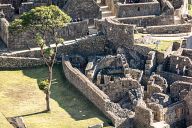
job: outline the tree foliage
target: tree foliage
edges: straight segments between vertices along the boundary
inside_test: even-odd
[[[21,29],[38,29],[36,30],[43,31],[49,29],[61,28],[62,27],[66,24],[64,23],[69,23],[71,20],[71,18],[56,6],[52,5],[50,6],[45,6],[37,7],[33,9],[28,12],[23,13],[19,18],[19,19],[14,20],[11,24],[10,28],[13,29],[22,26],[23,28]]]

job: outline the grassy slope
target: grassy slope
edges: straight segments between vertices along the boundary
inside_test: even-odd
[[[62,71],[62,69],[59,65],[54,68],[54,75],[53,73],[54,79],[53,84],[51,90],[52,91],[51,96],[51,106],[53,111],[50,113],[40,113],[45,110],[45,106],[44,93],[39,90],[37,84],[41,80],[46,78],[47,69],[44,67],[34,69],[13,71],[0,71],[0,111],[7,117],[19,116],[24,115],[24,121],[26,124],[27,128],[85,128],[91,125],[102,122],[109,122],[102,113],[69,83],[64,78]]]

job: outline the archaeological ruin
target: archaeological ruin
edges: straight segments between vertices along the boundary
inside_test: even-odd
[[[58,6],[65,12],[71,16],[72,20],[68,25],[57,31],[66,41],[58,47],[58,61],[60,60],[62,64],[64,73],[67,79],[112,121],[115,128],[186,128],[192,125],[192,49],[191,31],[192,17],[188,12],[189,0],[66,0],[62,1],[56,0],[51,3],[47,0],[0,0],[0,69],[13,69],[39,66],[44,64],[38,53],[40,52],[33,40],[29,31],[20,33],[13,32],[8,28],[11,21],[33,8],[44,5],[54,4]],[[165,46],[166,49],[160,48]]]

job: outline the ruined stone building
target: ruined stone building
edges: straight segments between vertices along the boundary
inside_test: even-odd
[[[192,125],[192,102],[191,98],[192,94],[192,50],[186,48],[187,44],[183,43],[173,42],[165,52],[160,52],[156,49],[142,45],[138,45],[135,40],[135,34],[139,33],[152,35],[157,34],[162,36],[172,34],[191,34],[191,19],[188,13],[188,0],[93,0],[69,0],[62,3],[57,2],[54,4],[59,4],[60,8],[71,16],[73,20],[66,26],[57,31],[66,40],[75,40],[67,44],[60,45],[58,49],[58,56],[62,58],[62,64],[66,78],[80,91],[112,121],[114,126],[120,128],[185,128]],[[15,18],[25,12],[37,6],[47,5],[47,1],[16,1],[19,3],[14,3],[14,1],[1,1],[0,4],[1,15],[0,20],[0,32],[1,44],[4,44],[3,49],[0,49],[0,68],[19,68],[36,66],[42,64],[39,61],[38,49],[32,49],[38,46],[36,46],[31,38],[29,32],[19,34],[9,32],[9,23]],[[89,28],[93,26],[96,32],[92,34]],[[146,39],[145,44],[151,44]]]

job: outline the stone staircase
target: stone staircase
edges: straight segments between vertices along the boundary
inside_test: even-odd
[[[96,0],[98,5],[99,5],[102,12],[102,19],[109,18],[107,17],[114,18],[115,17],[109,7],[103,3],[102,4],[102,0]]]
[[[97,3],[100,7],[102,14],[102,19],[98,19],[100,20],[104,20],[106,18],[115,18],[115,17],[110,9],[107,5],[101,4],[101,0],[97,0]],[[89,34],[91,35],[92,34],[96,34],[98,32],[94,24],[90,24],[88,28],[89,28]]]
[[[116,18],[115,17],[112,12],[109,8],[108,6],[104,5],[100,5],[100,8],[102,12],[102,19],[108,18],[108,17],[112,18]]]

